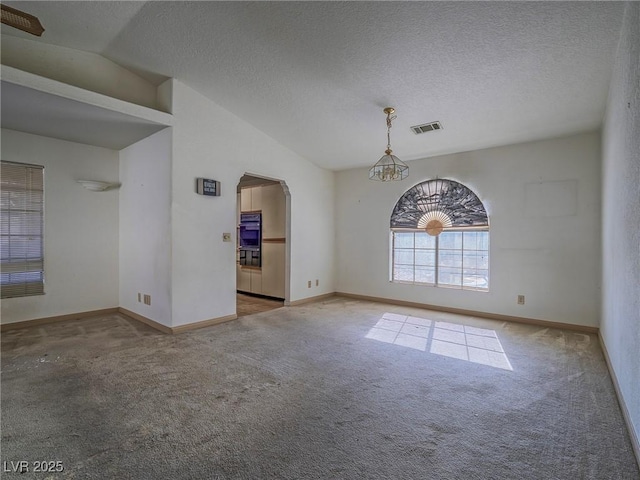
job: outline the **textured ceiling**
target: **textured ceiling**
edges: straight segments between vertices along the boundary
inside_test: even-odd
[[[74,2],[14,2],[8,4],[38,16],[46,30],[40,41],[99,53],[156,81],[173,76],[320,166],[340,169],[373,164],[383,153],[387,141],[383,107],[394,106],[398,117],[392,128],[393,153],[406,160],[563,135],[598,128],[603,117],[613,59],[621,25],[624,4],[617,2]],[[411,133],[409,126],[437,120],[441,121],[445,130],[419,135]],[[2,33],[23,36],[21,32],[2,26]]]

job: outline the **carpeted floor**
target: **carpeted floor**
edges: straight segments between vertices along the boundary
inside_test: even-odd
[[[2,460],[6,471],[16,461],[61,461],[65,471],[47,475],[5,473],[2,478],[137,479],[580,479],[640,479],[640,475],[598,342],[593,335],[471,318],[416,309],[335,298],[319,303],[268,311],[220,325],[174,336],[161,334],[140,323],[118,315],[7,332],[2,334]]]

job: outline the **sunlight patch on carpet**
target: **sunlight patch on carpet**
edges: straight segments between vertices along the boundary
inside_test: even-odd
[[[457,359],[485,365],[506,370],[513,370],[495,331],[493,330],[446,322],[433,321],[428,319],[386,312],[367,333],[366,338]]]

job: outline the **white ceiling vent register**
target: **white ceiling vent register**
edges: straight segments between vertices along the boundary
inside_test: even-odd
[[[442,130],[443,128],[439,121],[434,121],[436,122],[432,122],[420,125],[414,126],[409,127],[415,134],[419,134],[426,133],[432,131]]]

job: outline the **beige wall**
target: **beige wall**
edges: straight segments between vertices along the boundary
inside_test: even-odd
[[[182,83],[173,80],[173,100],[174,128],[172,164],[172,309],[173,326],[235,314],[236,266],[235,253],[237,186],[244,173],[285,181],[291,196],[291,230],[287,235],[291,248],[290,300],[294,301],[334,291],[334,173],[317,167],[247,123]],[[206,197],[195,194],[194,183],[197,176],[221,181],[221,197]],[[222,242],[223,232],[232,232],[234,242]],[[320,285],[307,288],[307,280],[320,279]]]
[[[1,301],[2,324],[7,323],[108,308],[118,307],[118,261],[119,251],[118,228],[119,191],[90,192],[75,181],[82,179],[118,182],[119,175],[118,152],[102,148],[84,145],[2,129],[2,160],[45,166],[45,237],[44,242],[45,295],[7,299]]]
[[[98,54],[43,43],[8,35],[2,35],[1,50],[1,62],[5,65],[104,95],[151,108],[158,108],[157,90],[154,85],[135,74]]]
[[[621,393],[632,423],[636,441],[640,438],[640,79],[640,3],[628,1],[611,84],[603,132],[602,207],[602,274],[603,291],[601,331]],[[636,443],[638,458],[640,462],[640,444]]]
[[[119,151],[121,190],[120,188],[119,257],[119,306],[167,326],[171,326],[171,220],[170,215],[171,193],[171,159],[172,131],[168,128]],[[151,296],[151,305],[146,305],[138,300],[138,293]]]
[[[337,289],[342,292],[402,300],[448,307],[596,327],[599,321],[600,275],[600,134],[595,132],[567,137],[436,157],[410,162],[410,175],[406,181],[383,184],[369,180],[366,168],[338,172],[336,208],[337,224]],[[459,181],[477,194],[487,210],[490,223],[490,292],[482,292],[395,283],[390,283],[390,244],[389,225],[391,212],[401,195],[413,185],[437,177]],[[525,305],[517,305],[517,295],[525,295]]]

